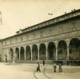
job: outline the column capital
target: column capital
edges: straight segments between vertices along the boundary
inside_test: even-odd
[[[45,42],[46,45],[48,45],[48,42]]]
[[[66,39],[67,46],[69,46],[70,40],[71,39]]]
[[[11,48],[13,49],[13,53],[15,53],[15,48]]]
[[[35,44],[38,46],[40,46],[40,43]]]
[[[26,48],[26,45],[22,46],[25,48]]]
[[[28,45],[31,47],[32,49],[32,45]]]
[[[18,48],[20,49],[22,47],[19,46]]]
[[[54,41],[56,48],[58,47],[58,41]]]
[[[54,41],[54,42],[57,46],[58,42],[58,41]]]
[[[45,42],[46,50],[48,47],[48,42]]]

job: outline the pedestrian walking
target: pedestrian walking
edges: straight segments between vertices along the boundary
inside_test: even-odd
[[[45,64],[45,60],[43,60],[43,67]]]
[[[59,63],[59,72],[62,72],[62,65],[63,64]]]
[[[53,64],[54,71],[55,73],[57,68],[56,63]]]
[[[37,61],[38,66],[37,67],[37,72],[41,72],[40,67],[39,61],[38,63]]]

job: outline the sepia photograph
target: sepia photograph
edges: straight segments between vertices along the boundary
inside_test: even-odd
[[[0,0],[0,79],[80,79],[80,0]]]

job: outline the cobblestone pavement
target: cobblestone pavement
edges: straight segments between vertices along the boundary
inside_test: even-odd
[[[58,72],[58,66],[57,68],[57,72],[56,73],[52,72],[54,71],[52,65],[48,64],[47,64],[45,68],[45,72],[43,72],[43,67],[41,63],[40,67],[41,65],[41,72],[36,72],[36,70],[37,64],[10,64],[0,63],[0,79],[80,79],[80,66],[63,66],[63,72],[59,73],[61,72]]]

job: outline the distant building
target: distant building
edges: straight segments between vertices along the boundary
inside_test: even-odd
[[[8,61],[13,61],[14,57],[16,62],[28,61],[39,60],[51,60],[55,61],[60,60],[64,61],[69,60],[80,60],[80,9],[77,10],[75,10],[69,13],[67,13],[58,17],[48,20],[38,24],[32,26],[24,29],[20,29],[22,30],[16,32],[16,34],[10,37],[8,37],[4,39],[0,40],[0,56],[2,61],[6,60],[5,59],[5,53],[7,56]]]

